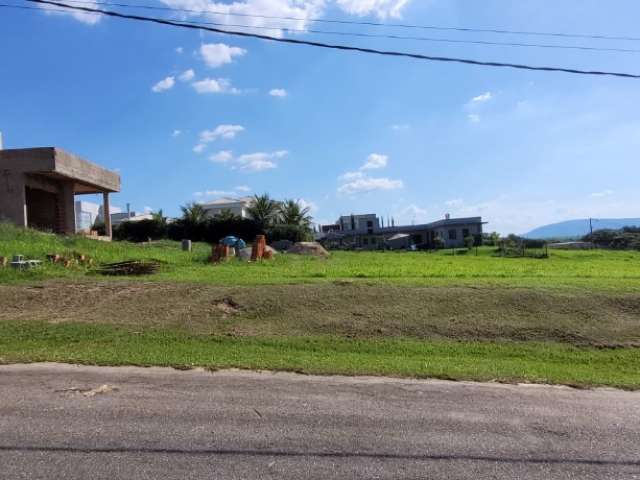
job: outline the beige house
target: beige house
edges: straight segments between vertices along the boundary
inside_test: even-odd
[[[238,198],[225,197],[201,204],[209,218],[210,217],[214,217],[224,211],[229,211],[242,218],[249,218],[248,210],[254,199],[252,196],[246,196]]]

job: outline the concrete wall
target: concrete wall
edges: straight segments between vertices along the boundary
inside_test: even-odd
[[[219,205],[211,206],[203,205],[206,212],[209,217],[214,217],[219,214],[226,210],[230,211],[234,214],[243,218],[248,218],[247,205],[243,203],[242,204],[238,203],[239,204]]]

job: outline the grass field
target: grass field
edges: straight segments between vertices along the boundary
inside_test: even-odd
[[[172,330],[141,330],[103,325],[49,324],[38,322],[0,322],[0,362],[55,361],[99,365],[171,366],[178,368],[204,367],[213,369],[228,368],[283,370],[313,374],[377,375],[485,381],[555,383],[577,386],[610,386],[628,389],[640,388],[639,368],[640,349],[605,349],[581,348],[554,343],[518,342],[493,342],[417,341],[413,339],[352,339],[325,337],[230,338],[188,334]]]
[[[115,278],[98,276],[89,267],[49,265],[23,272],[0,267],[0,362],[49,360],[82,363],[256,368],[292,370],[313,373],[367,374],[481,380],[545,382],[587,386],[603,385],[640,389],[640,253],[607,251],[552,251],[548,259],[498,258],[490,247],[467,253],[335,252],[327,259],[280,255],[274,260],[251,264],[236,261],[214,266],[206,262],[210,246],[196,243],[193,253],[182,252],[176,242],[165,241],[142,245],[49,235],[0,225],[0,255],[22,254],[30,258],[45,259],[48,253],[88,255],[98,263],[137,259],[155,259],[162,262],[161,272],[150,276]]]
[[[454,256],[450,250],[435,253],[415,252],[333,252],[329,259],[279,255],[272,261],[253,264],[235,261],[215,266],[206,263],[211,248],[204,244],[195,244],[193,253],[182,252],[177,242],[164,241],[141,245],[119,242],[108,243],[77,237],[62,237],[18,230],[7,225],[0,225],[0,256],[10,256],[19,253],[31,258],[44,259],[48,253],[66,254],[78,252],[89,256],[99,263],[113,262],[131,259],[157,259],[164,263],[162,271],[153,276],[153,280],[191,283],[199,282],[223,285],[240,285],[318,283],[345,280],[395,284],[420,285],[491,285],[557,288],[586,288],[599,290],[640,291],[640,252],[616,251],[552,251],[549,259],[517,258],[503,258],[496,256],[492,248],[480,248],[476,257],[475,252],[463,253],[462,249]],[[42,268],[29,272],[15,272],[10,269],[0,269],[0,282],[4,283],[56,278],[84,278],[90,273],[86,267],[65,268],[46,264]]]

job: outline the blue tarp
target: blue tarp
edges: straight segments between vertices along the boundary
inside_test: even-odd
[[[233,236],[228,236],[220,240],[220,244],[224,245],[241,249],[246,247],[246,243],[240,238]]]

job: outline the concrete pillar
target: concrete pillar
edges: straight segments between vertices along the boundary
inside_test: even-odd
[[[112,239],[112,229],[110,213],[109,193],[104,191],[103,196],[103,211],[105,230],[105,235]]]
[[[27,214],[25,183],[26,179],[24,173],[8,170],[0,170],[0,220],[6,220],[20,227],[27,227],[28,223]]]
[[[61,233],[70,234],[75,234],[75,207],[74,184],[71,182],[64,182],[60,189],[61,190],[59,203],[61,210],[61,215],[59,228]]]

